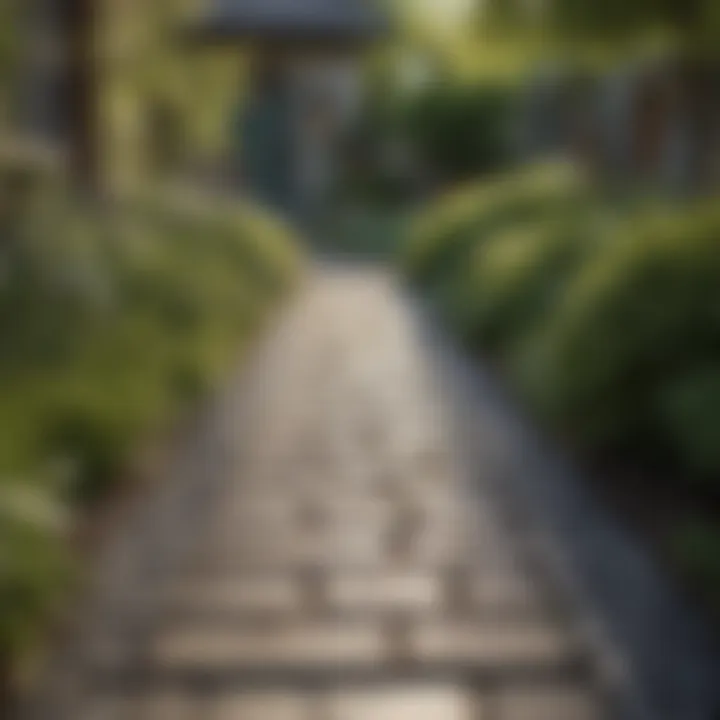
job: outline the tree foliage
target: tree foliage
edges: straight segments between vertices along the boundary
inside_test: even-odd
[[[611,41],[632,40],[657,34],[669,37],[683,44],[692,43],[693,47],[710,47],[720,34],[720,6],[712,0],[487,0],[479,13],[484,26],[494,32],[501,31],[536,33],[567,40],[593,40]]]
[[[192,0],[158,0],[151,3],[115,3],[108,6],[99,27],[99,46],[105,50],[101,79],[103,123],[105,129],[107,167],[122,180],[136,179],[150,172],[173,170],[185,165],[201,163],[222,153],[229,138],[228,120],[241,89],[242,60],[235,51],[224,53],[189,46],[182,37],[195,5]]]
[[[16,22],[19,7],[16,0],[4,0],[0,5],[0,107],[4,101],[15,58],[17,45]]]

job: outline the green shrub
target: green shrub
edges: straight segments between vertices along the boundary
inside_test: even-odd
[[[672,550],[677,561],[691,580],[701,588],[704,596],[710,605],[716,612],[720,610],[720,528],[707,522],[690,522],[676,532],[672,540]]]
[[[448,318],[475,350],[498,357],[508,380],[536,414],[581,449],[640,467],[644,477],[674,478],[681,497],[716,498],[720,485],[720,212],[712,203],[699,201],[661,208],[629,198],[611,208],[583,188],[560,190],[540,195],[522,182],[508,189],[508,177],[447,199],[421,216],[415,236],[403,259],[409,275],[441,302]],[[682,528],[673,542],[676,559],[716,607],[720,607],[720,531],[712,523]],[[530,208],[531,212],[509,213],[508,208]]]
[[[715,485],[720,471],[720,356],[706,360],[707,366],[690,366],[675,377],[671,377],[658,388],[657,414],[663,433],[672,440],[673,447],[684,467],[689,469],[691,476],[709,480],[715,478]]]
[[[512,224],[508,229],[499,231],[488,241],[480,243],[460,273],[449,296],[450,315],[472,348],[497,353],[509,352],[520,341],[561,302],[565,285],[577,270],[602,244],[603,214],[586,212],[575,217],[552,218],[541,221]]]
[[[429,86],[412,97],[404,111],[403,123],[406,134],[424,164],[446,182],[465,180],[500,168],[509,161],[513,113],[514,95],[512,88],[501,86],[466,84],[443,82]]]
[[[698,207],[672,212],[641,214],[628,221],[592,262],[581,268],[569,287],[563,303],[555,307],[524,360],[524,380],[532,398],[592,444],[629,446],[651,454],[678,444],[686,456],[691,444],[672,428],[706,412],[698,401],[700,379],[707,390],[708,368],[717,368],[720,319],[720,254],[718,250],[720,215],[715,209]]]
[[[7,667],[10,660],[24,660],[26,652],[38,642],[42,626],[41,620],[49,615],[55,602],[67,585],[71,568],[69,556],[63,538],[67,521],[66,511],[47,484],[34,480],[0,480],[0,667]],[[17,678],[11,677],[2,679],[11,684]]]
[[[421,214],[402,260],[409,275],[440,301],[451,321],[477,350],[501,355],[512,381],[537,411],[556,425],[571,430],[578,442],[588,448],[628,452],[641,461],[672,462],[687,476],[714,482],[720,472],[720,321],[720,212],[709,204],[699,203],[660,209],[628,203],[612,211],[566,168],[542,166],[462,191]]]
[[[70,511],[82,510],[111,490],[138,444],[206,392],[233,363],[264,315],[289,287],[298,269],[299,258],[286,228],[250,207],[220,203],[200,196],[189,199],[174,193],[125,200],[112,209],[94,208],[64,193],[62,184],[19,168],[0,175],[15,190],[15,203],[0,209],[0,329],[4,339],[0,354],[0,541],[0,668],[7,667],[34,642],[68,568],[63,529],[21,517],[17,498],[33,494],[38,508],[67,506]],[[41,477],[56,464],[70,470],[62,487],[40,482],[8,479]]]
[[[497,179],[466,187],[451,194],[417,217],[408,242],[402,253],[401,260],[406,273],[415,282],[426,287],[436,287],[446,279],[451,281],[476,251],[479,244],[512,225],[558,217],[580,211],[583,204],[591,202],[592,197],[586,184],[573,169],[565,165],[552,164],[538,166],[504,175]]]

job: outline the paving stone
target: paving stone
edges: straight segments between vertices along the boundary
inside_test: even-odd
[[[391,687],[373,692],[339,692],[328,700],[328,709],[326,717],[337,720],[482,720],[482,715],[475,710],[471,696],[461,689],[451,687],[418,685],[398,688]]]
[[[549,609],[544,591],[526,575],[519,573],[501,573],[493,572],[474,576],[469,580],[468,593],[468,600],[470,607],[491,617],[503,613],[534,613]]]
[[[404,557],[422,563],[432,564],[451,563],[457,559],[472,557],[471,550],[462,528],[447,527],[425,528],[412,537]]]
[[[231,578],[212,580],[202,583],[189,580],[169,586],[164,594],[165,603],[169,607],[206,612],[206,613],[219,612],[254,613],[258,612],[289,613],[298,611],[302,600],[300,588],[296,580],[290,573],[280,576],[261,578]]]
[[[195,720],[200,714],[205,715],[208,708],[207,700],[187,695],[177,691],[160,691],[153,695],[137,700],[136,705],[138,712],[137,716],[129,717],[124,720]]]
[[[443,597],[442,589],[439,577],[429,574],[380,574],[372,575],[357,573],[352,575],[331,576],[328,581],[327,595],[330,606],[342,610],[378,610],[413,613],[439,610]]]
[[[106,697],[95,697],[87,700],[84,703],[77,716],[77,720],[146,720],[142,715],[142,704],[130,698]],[[177,720],[185,720],[178,716]],[[160,716],[157,720],[163,720]]]
[[[286,492],[281,494],[275,487],[267,488],[257,490],[251,489],[234,497],[226,498],[218,512],[217,521],[217,526],[231,528],[250,524],[256,526],[265,523],[291,523],[295,508],[300,499]]]
[[[386,554],[386,549],[383,534],[358,531],[343,533],[339,529],[334,532],[329,532],[324,536],[309,539],[307,552],[301,557],[308,562],[323,563],[346,564],[351,567],[357,564],[366,565],[381,564]]]
[[[202,547],[195,555],[195,566],[220,569],[238,570],[248,567],[266,567],[270,569],[278,567],[289,567],[311,559],[312,553],[307,543],[294,538],[294,542],[284,541],[280,538],[276,538],[272,541],[259,538],[245,542],[219,542],[209,543]]]
[[[208,669],[237,666],[271,668],[329,666],[341,664],[356,665],[376,665],[384,661],[387,655],[384,637],[380,627],[374,624],[309,623],[301,625],[266,627],[259,626],[249,627],[245,630],[196,627],[179,629],[165,633],[157,642],[152,656],[154,663],[166,669],[197,667]]]
[[[222,697],[218,699],[208,720],[311,720],[309,713],[309,703],[306,697],[285,693],[281,691],[266,692],[247,692],[238,695]]]
[[[125,624],[119,623],[93,633],[91,638],[84,642],[79,649],[84,662],[90,666],[99,667],[117,667],[131,660],[134,649],[132,642],[133,638]]]
[[[497,712],[498,720],[602,720],[599,700],[588,691],[570,687],[551,688],[541,690],[521,688],[505,691],[493,702]]]
[[[356,523],[367,520],[373,525],[379,526],[391,520],[396,510],[394,503],[386,499],[379,498],[373,495],[371,486],[355,492],[346,488],[338,488],[330,495],[326,494],[313,500],[326,513],[335,519],[336,523],[341,525],[346,520]]]
[[[410,644],[414,659],[422,661],[464,663],[500,669],[534,665],[540,668],[550,665],[561,664],[570,659],[574,647],[568,636],[549,625],[533,622],[528,623],[512,622],[446,622],[419,623],[414,631]]]

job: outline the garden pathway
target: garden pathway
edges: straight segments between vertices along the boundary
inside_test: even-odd
[[[582,617],[557,584],[548,560],[523,520],[509,509],[504,489],[512,453],[490,429],[468,436],[462,393],[422,321],[389,276],[376,270],[319,270],[269,336],[254,361],[207,414],[170,469],[172,477],[143,502],[106,553],[96,585],[69,645],[58,657],[41,699],[28,715],[39,720],[549,720],[617,720],[620,710],[611,707],[612,689]]]

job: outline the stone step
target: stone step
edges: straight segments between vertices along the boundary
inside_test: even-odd
[[[480,572],[467,570],[440,572],[424,569],[403,570],[390,568],[380,572],[374,568],[352,571],[340,569],[309,568],[299,571],[280,573],[263,571],[241,575],[209,576],[200,579],[192,574],[161,583],[159,587],[141,592],[136,589],[120,602],[129,623],[148,618],[159,624],[178,623],[204,623],[208,625],[235,627],[255,622],[281,622],[321,616],[331,619],[374,618],[379,620],[401,616],[413,619],[438,617],[476,619],[486,622],[548,620],[557,612],[540,587],[524,574],[512,570]]]
[[[602,700],[590,688],[580,688],[564,683],[506,687],[491,689],[445,681],[418,683],[410,681],[398,683],[381,683],[376,686],[321,689],[316,690],[259,689],[213,693],[191,691],[187,689],[159,690],[123,697],[98,697],[88,704],[77,720],[217,720],[400,720],[404,718],[411,720],[614,720],[602,707]]]
[[[357,620],[353,621],[317,620],[225,626],[217,624],[184,624],[159,630],[139,656],[136,643],[130,637],[125,653],[121,643],[103,657],[97,656],[91,664],[105,674],[127,676],[141,682],[155,678],[189,682],[249,683],[258,681],[273,682],[282,678],[295,678],[313,683],[346,677],[380,677],[406,673],[424,675],[445,672],[483,678],[555,677],[585,668],[585,658],[572,637],[550,623],[535,622],[461,622],[438,619],[413,623],[401,616],[392,621]]]

